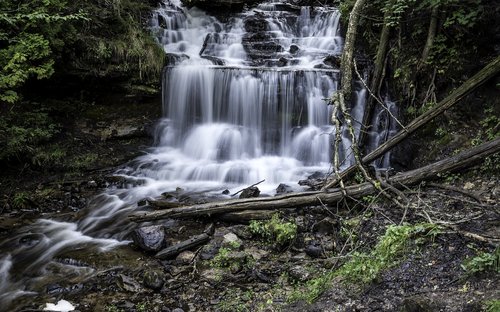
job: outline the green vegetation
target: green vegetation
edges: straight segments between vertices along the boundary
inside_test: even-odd
[[[283,247],[288,245],[292,243],[295,239],[297,235],[297,225],[291,222],[287,222],[279,218],[278,214],[274,214],[271,220],[265,221],[252,221],[249,226],[250,232],[255,235],[262,237],[268,241],[276,244],[276,247]]]
[[[59,126],[53,122],[50,116],[44,110],[14,114],[8,113],[4,116],[0,116],[0,141],[7,143],[0,151],[0,160],[9,160],[27,158],[31,159],[35,153],[36,149],[42,144],[47,142],[55,136],[59,131]]]
[[[125,0],[104,1],[96,0],[83,1],[49,0],[31,2],[12,0],[5,0],[0,2],[0,142],[2,146],[0,153],[0,162],[28,164],[36,168],[58,167],[62,165],[66,156],[64,148],[50,145],[66,125],[75,115],[80,113],[85,102],[93,103],[97,90],[127,90],[130,94],[156,93],[164,58],[164,52],[144,26],[155,1]],[[74,161],[76,169],[87,166],[93,159],[83,157]],[[78,85],[77,93],[72,91]]]
[[[410,116],[426,110],[437,102],[437,92],[443,92],[459,84],[465,78],[464,73],[473,72],[482,65],[479,59],[487,59],[496,55],[494,44],[487,38],[492,38],[499,29],[495,27],[499,9],[494,0],[473,0],[469,1],[453,0],[374,0],[366,2],[363,8],[358,31],[360,37],[357,46],[374,59],[379,48],[381,28],[385,27],[389,30],[387,52],[383,59],[391,70],[398,100],[406,106],[406,111]],[[340,8],[344,24],[346,24],[355,0],[342,0]]]
[[[211,267],[223,269],[228,269],[233,272],[238,271],[244,268],[248,268],[252,267],[255,261],[252,256],[242,251],[236,251],[241,246],[237,243],[227,248],[226,247],[222,247],[219,249],[217,255],[208,263]]]
[[[380,272],[396,265],[401,261],[411,244],[420,244],[432,238],[439,233],[440,229],[437,225],[425,223],[413,225],[389,226],[386,231],[372,251],[368,253],[354,252],[351,255],[351,259],[338,269],[306,282],[305,289],[300,288],[293,293],[289,298],[291,301],[304,300],[308,302],[312,302],[322,294],[330,285],[333,279],[337,277],[345,282],[354,284],[365,285],[376,279]]]
[[[0,103],[14,103],[20,100],[19,90],[30,78],[41,79],[50,78],[55,72],[76,74],[84,76],[91,75],[96,77],[111,76],[127,76],[136,81],[156,81],[163,64],[163,52],[155,43],[151,35],[144,31],[142,24],[147,11],[151,9],[146,2],[134,0],[121,0],[109,2],[96,1],[73,2],[65,0],[48,0],[32,2],[20,2],[13,0],[5,0],[0,5],[0,77]]]
[[[468,259],[462,264],[462,268],[466,271],[466,273],[471,275],[479,273],[491,271],[492,272],[500,273],[500,248],[496,248],[492,253],[481,252],[476,256],[470,259]]]
[[[485,304],[485,312],[496,312],[500,311],[500,299],[495,299],[493,300],[487,301]]]
[[[31,200],[29,194],[25,192],[19,192],[15,194],[12,203],[13,207],[17,209],[27,208]]]

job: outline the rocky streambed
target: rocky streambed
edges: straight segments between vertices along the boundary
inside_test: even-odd
[[[479,178],[469,175],[458,179],[452,186],[424,185],[404,192],[413,203],[406,212],[379,198],[369,197],[356,201],[347,199],[336,207],[323,206],[300,209],[292,208],[262,216],[263,220],[253,222],[241,215],[236,221],[224,221],[217,217],[192,220],[165,220],[140,225],[126,237],[130,243],[104,252],[90,248],[71,249],[61,254],[47,267],[44,275],[32,281],[26,288],[37,293],[17,298],[11,310],[29,311],[42,309],[47,301],[55,303],[62,299],[69,301],[79,311],[380,311],[484,311],[488,304],[498,299],[498,264],[488,265],[485,254],[499,255],[492,242],[467,235],[474,232],[482,238],[499,237],[497,177]],[[165,257],[157,255],[158,251],[204,234],[208,237],[194,245]],[[180,190],[163,195],[171,201],[194,202],[212,200],[201,195],[191,196]],[[388,229],[418,229],[410,236],[392,235]],[[365,260],[364,266],[346,269],[360,254]],[[74,220],[78,213],[67,213],[65,217],[51,214],[52,218]],[[389,254],[378,246],[383,240],[389,244]],[[377,252],[386,257],[379,264]],[[431,221],[442,225],[426,227]],[[482,264],[470,264],[472,259],[477,262]]]

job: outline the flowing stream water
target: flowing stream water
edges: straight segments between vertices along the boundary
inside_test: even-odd
[[[333,7],[296,6],[285,2],[266,2],[229,17],[218,18],[195,8],[189,9],[182,7],[180,0],[169,0],[154,12],[151,21],[151,29],[167,53],[169,63],[163,73],[163,118],[159,120],[155,133],[156,144],[143,155],[116,172],[131,184],[125,188],[110,188],[93,200],[77,223],[38,219],[33,225],[21,229],[0,245],[0,306],[6,306],[16,297],[33,294],[31,285],[44,275],[55,257],[76,248],[97,248],[103,251],[127,243],[127,237],[134,225],[126,221],[126,216],[137,209],[137,202],[144,197],[154,197],[177,188],[221,196],[222,191],[228,189],[231,193],[261,180],[266,180],[258,186],[264,194],[274,195],[277,185],[284,183],[296,190],[302,189],[296,182],[316,172],[331,172],[332,140],[336,131],[342,131],[342,144],[338,151],[344,168],[353,162],[350,150],[351,141],[345,129],[335,129],[330,122],[331,109],[326,100],[337,90],[339,74],[337,64],[343,42],[339,28],[339,11]],[[369,149],[373,149],[397,129],[385,110],[378,110],[373,118],[373,130],[369,135]],[[367,90],[359,87],[351,111],[353,119],[362,120]],[[386,101],[392,112],[396,114],[394,102]],[[388,166],[388,156],[379,165]],[[73,265],[73,271],[84,270]],[[85,271],[78,274],[93,274]]]

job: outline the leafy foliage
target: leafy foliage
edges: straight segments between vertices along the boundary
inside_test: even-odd
[[[46,79],[58,71],[86,76],[111,77],[121,76],[130,77],[138,81],[157,81],[163,64],[163,52],[148,33],[144,31],[142,24],[146,11],[150,9],[149,4],[136,0],[101,1],[97,0],[83,1],[47,0],[30,2],[13,0],[5,0],[0,3],[0,103],[16,103],[20,98],[19,89],[30,79]]]
[[[30,78],[42,79],[50,77],[54,72],[55,57],[54,52],[61,48],[64,34],[62,30],[70,23],[88,18],[81,12],[68,13],[65,9],[68,3],[64,0],[48,0],[31,2],[6,0],[0,3],[0,40],[0,102],[13,103],[19,99],[18,89]]]
[[[35,154],[36,150],[39,145],[52,139],[59,131],[59,125],[53,122],[48,113],[40,110],[36,110],[32,112],[24,112],[10,113],[0,117],[0,142],[5,142],[5,146],[0,150],[0,160],[8,160],[28,158]],[[46,155],[33,160],[37,162],[42,162],[47,159]]]
[[[280,247],[290,244],[296,238],[297,232],[297,225],[291,222],[287,222],[279,218],[280,217],[276,214],[268,221],[252,221],[249,226],[250,231],[254,234],[262,237],[268,240],[268,241],[276,243],[277,246]]]
[[[490,271],[500,273],[500,248],[496,248],[495,252],[489,253],[485,252],[481,252],[476,256],[470,259],[468,259],[462,264],[462,268],[469,274],[475,274]]]

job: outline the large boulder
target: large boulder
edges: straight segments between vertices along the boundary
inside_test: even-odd
[[[164,227],[159,225],[149,226],[139,228],[133,231],[132,236],[133,240],[137,246],[146,251],[157,252],[163,247],[165,238],[165,232]]]

